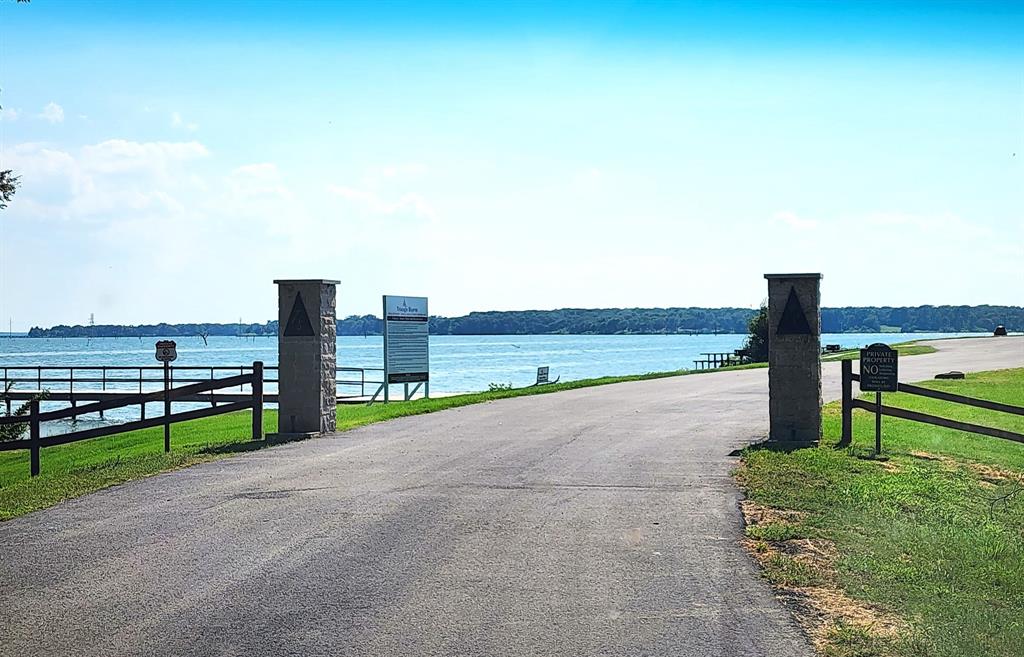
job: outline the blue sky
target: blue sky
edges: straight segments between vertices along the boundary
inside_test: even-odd
[[[826,305],[1023,304],[1024,293],[1024,3],[836,2],[732,3],[376,3],[248,2],[101,3],[36,0],[26,6],[0,0],[0,167],[16,169],[24,182],[10,208],[0,211],[0,320],[18,330],[61,323],[180,321],[263,321],[276,315],[275,278],[340,278],[339,314],[379,312],[381,293],[430,295],[432,312],[451,315],[473,310],[574,307],[755,305],[765,296],[765,271],[821,271]]]

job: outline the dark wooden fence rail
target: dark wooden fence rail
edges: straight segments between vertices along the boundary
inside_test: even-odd
[[[0,442],[0,451],[30,449],[31,476],[39,475],[41,448],[164,425],[164,451],[170,451],[170,424],[248,409],[252,409],[252,440],[263,440],[263,425],[262,421],[264,370],[262,362],[256,361],[249,369],[249,373],[193,383],[183,386],[142,393],[132,393],[75,408],[68,408],[45,412],[40,412],[38,399],[30,400],[30,413],[26,416],[0,417],[0,425],[29,424],[29,439]],[[171,402],[188,400],[198,394],[219,389],[249,385],[251,389],[248,399],[214,406],[175,413],[166,412],[163,416],[49,436],[41,437],[40,424],[44,422],[72,418],[81,414],[162,401],[169,410]]]
[[[852,441],[852,410],[858,408],[912,421],[1024,443],[1024,434],[986,426],[962,422],[905,409],[883,405],[877,407],[875,403],[855,398],[853,394],[853,382],[860,380],[860,376],[852,372],[852,360],[842,361],[842,433],[840,445],[849,445]],[[899,392],[931,398],[958,404],[1024,416],[1024,407],[1021,407],[934,390],[909,384],[898,383]]]

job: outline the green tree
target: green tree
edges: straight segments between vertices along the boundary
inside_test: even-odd
[[[762,302],[758,311],[748,322],[748,329],[749,333],[744,346],[750,359],[754,362],[764,362],[768,360],[768,343],[769,339],[768,330],[768,308],[766,302]]]
[[[13,175],[13,170],[2,170],[0,173],[0,209],[5,209],[12,198],[19,184],[19,177]]]

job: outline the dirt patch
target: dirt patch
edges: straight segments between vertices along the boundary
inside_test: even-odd
[[[776,509],[760,505],[750,500],[741,500],[740,505],[746,525],[758,525],[780,523],[785,523],[794,524],[805,518],[807,514],[803,512]]]
[[[833,543],[823,539],[800,538],[781,541],[770,541],[747,538],[744,542],[747,550],[767,572],[767,565],[783,555],[819,573],[824,583],[816,586],[787,586],[772,582],[777,594],[794,614],[795,619],[808,635],[817,652],[821,653],[828,647],[834,630],[843,625],[857,627],[879,638],[894,638],[907,632],[910,626],[901,619],[872,606],[849,597],[834,583],[835,565],[839,555]],[[805,513],[770,508],[745,499],[740,504],[746,525],[752,526],[776,523],[794,523],[806,517]]]
[[[898,464],[890,460],[891,461],[879,461],[880,466],[886,471],[893,474],[899,473],[903,472],[903,468]]]
[[[970,463],[966,466],[984,481],[990,483],[998,483],[1009,480],[1024,480],[1024,475],[1009,470],[978,463]]]
[[[939,462],[950,469],[965,468],[980,478],[983,482],[994,483],[999,483],[1011,480],[1024,480],[1024,474],[1001,468],[981,463],[959,461],[950,457],[921,451],[911,451],[910,456],[920,459]]]

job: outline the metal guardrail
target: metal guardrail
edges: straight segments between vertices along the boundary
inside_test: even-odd
[[[110,390],[116,392],[127,389],[129,385],[140,393],[145,392],[148,383],[163,386],[163,366],[97,366],[81,365],[65,366],[43,365],[0,365],[0,391],[6,390],[9,383],[16,392],[19,385],[34,384],[34,391],[48,389],[52,392],[67,393],[73,397],[78,385],[78,392]],[[362,397],[367,397],[367,389],[376,390],[383,382],[383,368],[336,367],[336,387],[339,399]],[[220,376],[237,373],[243,375],[253,370],[251,365],[237,366],[170,366],[171,383],[197,383],[214,380]],[[264,383],[278,383],[277,366],[266,366],[264,372],[274,374],[264,379]],[[381,375],[378,380],[367,377],[367,373],[377,373]],[[50,384],[67,384],[61,388],[54,388]],[[358,388],[358,393],[348,394],[352,388]],[[276,401],[276,396],[272,395],[267,401]]]

